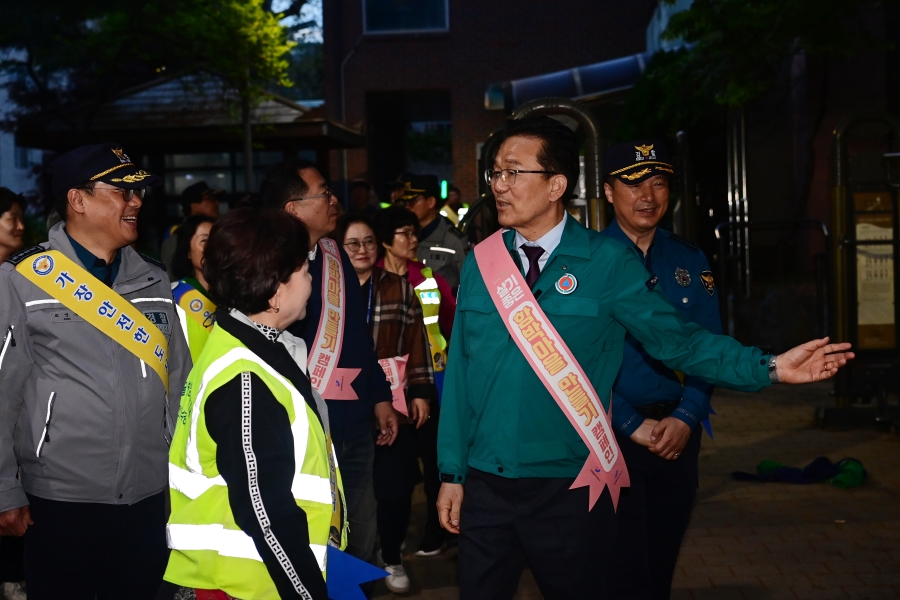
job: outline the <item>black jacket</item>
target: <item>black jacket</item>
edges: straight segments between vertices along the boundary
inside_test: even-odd
[[[236,377],[210,394],[204,407],[208,432],[217,445],[216,457],[218,469],[228,486],[229,501],[236,524],[252,538],[282,599],[307,598],[328,599],[326,584],[311,549],[306,514],[297,504],[290,490],[295,471],[293,436],[287,411],[277,400],[263,381],[256,374],[246,373]],[[260,332],[220,310],[216,313],[217,324],[234,337],[294,385],[321,421],[311,391],[309,380],[280,343],[270,341]],[[251,424],[250,449],[245,449],[242,433],[243,407],[242,379],[250,376],[250,420]],[[248,456],[251,451],[255,458],[257,474],[256,478],[261,504],[254,508],[250,491]],[[266,537],[260,524],[268,518],[270,535]],[[280,547],[285,558],[280,563],[274,551]]]
[[[341,441],[355,439],[372,432],[374,405],[381,402],[391,402],[392,396],[390,386],[378,362],[373,340],[365,320],[365,306],[353,267],[345,251],[339,248],[344,272],[345,310],[346,320],[338,367],[362,369],[351,385],[360,400],[354,401],[337,401],[326,398],[332,437],[337,446]],[[312,277],[312,293],[307,304],[306,317],[287,328],[293,335],[303,338],[311,352],[315,342],[315,338],[322,309],[322,285],[323,251],[318,247],[315,261],[310,262],[309,271]]]

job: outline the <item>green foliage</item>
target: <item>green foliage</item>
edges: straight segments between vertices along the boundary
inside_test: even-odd
[[[264,9],[264,0],[181,0],[177,11],[160,15],[160,29],[182,58],[187,61],[193,71],[202,71],[220,77],[242,95],[258,96],[258,90],[271,84],[285,86],[292,85],[286,74],[289,63],[286,55],[295,44],[287,39],[287,31],[279,23],[280,17]]]
[[[318,43],[297,44],[288,55],[290,64],[287,73],[292,85],[277,90],[283,95],[295,100],[323,99],[324,95],[324,56],[323,45]]]
[[[686,45],[679,51],[657,54],[650,63],[642,79],[629,96],[625,110],[629,131],[635,128],[634,119],[649,119],[649,126],[663,129],[668,133],[694,126],[718,106],[729,107],[742,106],[788,83],[786,61],[796,53],[848,56],[867,48],[885,48],[884,43],[874,38],[861,24],[858,14],[872,3],[866,0],[695,0],[689,9],[672,16],[664,35],[668,40],[684,40]]]
[[[101,105],[125,89],[152,81],[160,76],[203,72],[220,78],[243,99],[257,100],[260,89],[273,85],[289,85],[287,55],[293,45],[280,21],[283,15],[272,14],[264,0],[129,0],[113,3],[90,0],[47,0],[37,3],[10,1],[0,3],[0,50],[5,58],[0,63],[0,69],[15,74],[8,87],[11,98],[21,107],[16,117],[31,114],[76,119],[68,109],[80,106],[76,122],[69,122],[73,128],[89,128],[91,120]]]

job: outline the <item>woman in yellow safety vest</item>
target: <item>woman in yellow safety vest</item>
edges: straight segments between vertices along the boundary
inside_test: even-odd
[[[172,285],[173,295],[183,331],[188,343],[192,360],[196,362],[212,328],[216,306],[210,298],[207,290],[208,285],[203,273],[203,252],[212,227],[215,222],[215,218],[203,215],[193,215],[188,217],[176,233],[176,248],[172,263],[172,276],[176,280]]]
[[[307,347],[284,329],[304,316],[311,289],[308,261],[309,236],[302,224],[282,211],[243,208],[228,212],[212,230],[205,249],[203,273],[218,307],[211,333],[184,387],[175,435],[170,449],[169,474],[172,512],[166,531],[171,552],[165,580],[196,591],[197,600],[234,598],[244,600],[327,599],[325,580],[327,547],[345,548],[347,530],[342,487],[329,434],[327,409],[323,399],[312,391],[307,372]]]

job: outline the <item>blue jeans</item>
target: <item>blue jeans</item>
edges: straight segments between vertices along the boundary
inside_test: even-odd
[[[376,503],[373,484],[374,440],[371,432],[352,440],[335,441],[335,449],[342,479],[350,528],[347,551],[351,555],[367,562],[372,562],[376,536]]]

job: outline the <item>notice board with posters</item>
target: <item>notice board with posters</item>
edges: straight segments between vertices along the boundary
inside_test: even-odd
[[[858,245],[856,250],[858,349],[892,349],[896,347],[894,255],[891,242],[894,238],[894,223],[891,194],[887,192],[858,192],[853,195],[855,212],[856,242],[887,241],[885,245],[873,244]]]

